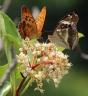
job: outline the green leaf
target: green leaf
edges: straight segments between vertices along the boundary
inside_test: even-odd
[[[78,37],[80,38],[85,36],[83,34],[78,32]]]
[[[37,43],[38,42],[37,39],[33,39],[31,40],[30,41],[32,45],[33,45]]]
[[[10,46],[14,46],[15,49],[17,54],[19,54],[19,51],[20,45],[14,37],[8,34],[5,35],[8,40],[8,41],[10,45]]]
[[[15,73],[16,77],[15,75],[16,79],[16,89],[22,80],[23,79],[20,73],[20,69],[19,71],[17,68],[19,65],[18,63],[16,68],[15,71],[16,69]],[[3,73],[1,74],[0,75],[0,80],[2,78],[6,71],[8,67],[8,64],[7,64],[3,66],[0,66],[0,73]],[[9,89],[7,88],[10,88],[11,86],[10,84],[10,87],[8,85],[8,87],[4,89],[4,86],[3,89],[0,90],[0,92],[0,96],[4,96],[5,95],[1,95],[2,94],[3,94],[7,93]],[[7,83],[6,83],[5,86],[9,84]],[[14,75],[14,74],[13,73],[13,75]],[[13,77],[14,79],[14,76]],[[4,91],[5,91],[5,92],[4,93]]]
[[[28,51],[28,55],[30,59],[30,63],[33,63],[34,56],[33,56],[32,52]]]
[[[61,51],[61,52],[65,50],[65,48],[60,46],[59,47],[59,51]]]
[[[3,73],[1,74],[0,75],[0,80],[2,78],[5,72],[8,67],[8,64],[7,64],[3,66],[0,66],[0,73]]]
[[[11,49],[11,45],[8,40],[8,38],[4,37],[3,39],[4,47],[6,54],[8,62],[9,65],[12,61],[12,57],[10,49]]]
[[[0,12],[0,35],[1,35],[3,42],[4,43],[5,50],[7,57],[9,63],[11,63],[11,52],[10,52],[10,48],[11,46],[14,45],[15,48],[16,48],[16,51],[18,53],[18,47],[20,46],[16,42],[20,43],[21,39],[20,36],[19,36],[16,28],[13,22],[12,22],[12,20],[5,14],[1,12]],[[12,44],[12,42],[15,43],[15,44]],[[17,44],[17,47],[16,47],[16,44]],[[10,36],[10,35],[12,35]],[[8,37],[6,38],[6,37]],[[11,40],[11,39],[13,39]],[[13,41],[11,42],[11,41]],[[13,36],[13,37],[12,37]],[[14,38],[15,38],[15,39]]]
[[[21,40],[21,39],[14,24],[12,20],[5,14],[1,12],[0,13],[0,35],[3,36],[5,34],[9,34],[12,35],[19,43]]]
[[[3,87],[1,88],[0,89],[0,96],[6,96],[6,95],[10,90],[11,86],[10,82],[6,81]]]
[[[21,39],[14,24],[10,18],[5,14],[1,12],[0,13],[0,36],[1,36],[3,41],[6,54],[8,60],[8,64],[11,64],[12,60],[12,56],[10,55],[12,55],[10,49],[12,45],[15,47],[17,55],[19,52],[19,44],[21,41]],[[16,90],[16,68],[10,73],[11,75],[10,76],[11,84],[11,88],[14,96],[15,96]]]

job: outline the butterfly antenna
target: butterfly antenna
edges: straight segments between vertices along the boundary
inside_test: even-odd
[[[47,31],[44,29],[43,28],[43,33],[46,32],[53,32],[53,30],[49,31]]]

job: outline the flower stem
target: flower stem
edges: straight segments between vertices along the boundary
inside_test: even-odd
[[[33,81],[33,78],[31,78],[28,83],[24,88],[23,91],[18,95],[21,96],[22,96],[28,88]]]
[[[16,96],[19,96],[19,92],[26,79],[27,78],[23,78],[23,79],[20,84],[17,90],[16,91]]]

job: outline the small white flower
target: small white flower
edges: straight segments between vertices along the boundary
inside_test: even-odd
[[[36,55],[36,51],[35,50],[31,53],[34,55]]]
[[[25,47],[25,50],[28,50],[28,47]]]
[[[55,87],[58,88],[58,84],[55,84]]]
[[[24,43],[22,43],[23,47],[25,48],[27,45]]]
[[[26,58],[25,63],[29,63],[29,59],[27,59]]]
[[[50,79],[46,79],[46,80],[49,84],[50,80]]]
[[[62,79],[62,75],[59,75],[58,77],[58,81]]]
[[[44,93],[45,90],[41,89],[40,88],[40,92],[43,93]]]
[[[27,75],[27,73],[26,72],[22,72],[23,76],[26,77]]]
[[[70,67],[73,65],[70,63],[68,63],[67,66]]]
[[[38,47],[40,46],[40,43],[37,43],[33,46]]]
[[[42,61],[47,62],[48,61],[48,57],[44,57],[43,56]]]
[[[32,69],[27,67],[26,70],[29,74],[30,73],[32,72]]]
[[[38,71],[38,74],[35,75],[35,78],[40,79],[41,79],[42,73],[41,71]]]
[[[60,68],[58,66],[55,71],[58,72],[60,72]]]
[[[55,52],[51,52],[50,55],[51,56],[55,56],[56,55]]]
[[[43,43],[42,46],[47,47],[47,44],[45,43]]]
[[[52,69],[54,68],[53,65],[50,65],[49,68]]]
[[[18,58],[18,63],[20,63],[21,62]]]
[[[26,55],[22,52],[21,51],[20,56],[24,57]]]
[[[41,54],[41,51],[38,51],[36,52],[38,56],[39,55]]]
[[[36,73],[35,78],[38,78],[40,76],[37,74]]]
[[[45,47],[43,47],[42,46],[41,51],[45,51]]]
[[[64,74],[68,74],[68,70],[64,70],[63,74],[64,72]]]
[[[22,52],[23,50],[23,48],[19,48],[19,51]]]
[[[40,62],[41,59],[39,58],[38,57],[37,62]]]
[[[54,82],[57,83],[59,81],[55,78],[54,77]]]

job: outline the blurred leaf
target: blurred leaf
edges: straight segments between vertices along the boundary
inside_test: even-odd
[[[2,88],[0,88],[0,96],[6,96],[6,95],[10,90],[11,86],[10,82],[7,82],[7,80]]]
[[[65,50],[65,48],[60,46],[59,47],[59,51],[61,51],[61,52]]]
[[[19,85],[22,79],[22,75],[21,77],[20,72],[17,68],[19,65],[19,63],[16,68],[16,71],[15,73],[16,77],[15,75],[16,79],[16,87]],[[0,66],[0,73],[3,73],[1,74],[0,75],[0,80],[2,78],[8,67],[8,64],[7,64],[3,66]],[[1,95],[0,94],[0,96],[1,96]],[[2,94],[2,96],[3,96],[3,95]]]
[[[1,12],[0,13],[0,33],[1,37],[5,34],[9,34],[13,36],[19,43],[21,40],[20,36],[19,36],[16,28],[14,24],[10,18],[5,14]]]
[[[11,19],[5,14],[1,12],[0,13],[0,34],[2,38],[4,44],[5,50],[7,57],[9,63],[11,63],[11,56],[10,47],[13,45],[15,45],[14,47],[16,48],[16,52],[18,53],[16,46],[19,47],[17,46],[19,46],[17,42],[20,42],[21,40],[19,35],[18,34],[15,26]],[[13,41],[14,44],[12,44]],[[7,36],[7,38],[5,37]],[[8,34],[9,35],[7,35],[7,34]],[[11,35],[11,36],[10,37],[10,35]],[[12,36],[13,36],[13,37],[12,38]],[[14,40],[14,38],[15,38],[15,39]],[[16,42],[16,40],[17,40],[17,41]],[[18,45],[16,45],[16,44],[17,44]]]
[[[80,38],[85,36],[83,34],[78,32],[79,39]]]
[[[8,41],[10,45],[10,46],[14,46],[15,49],[17,54],[19,54],[19,50],[18,49],[20,48],[20,44],[18,44],[17,40],[12,36],[8,34],[5,35],[8,40]]]
[[[10,49],[12,45],[15,47],[17,53],[19,53],[19,44],[17,43],[20,43],[21,39],[17,32],[16,28],[14,24],[10,18],[5,14],[1,12],[0,13],[0,36],[1,36],[3,41],[6,54],[8,60],[8,64],[11,64],[12,60],[12,55]],[[15,96],[16,90],[16,69],[15,69],[10,73],[11,75],[10,76],[11,84],[11,88],[14,96]]]
[[[30,63],[33,63],[34,55],[33,56],[32,52],[28,51],[28,55],[30,59]]]
[[[38,42],[36,39],[32,39],[31,41],[30,39],[31,44],[33,45]]]
[[[1,74],[0,75],[0,79],[1,79],[5,72],[8,67],[8,64],[7,64],[3,66],[0,66],[0,73],[3,73]]]

